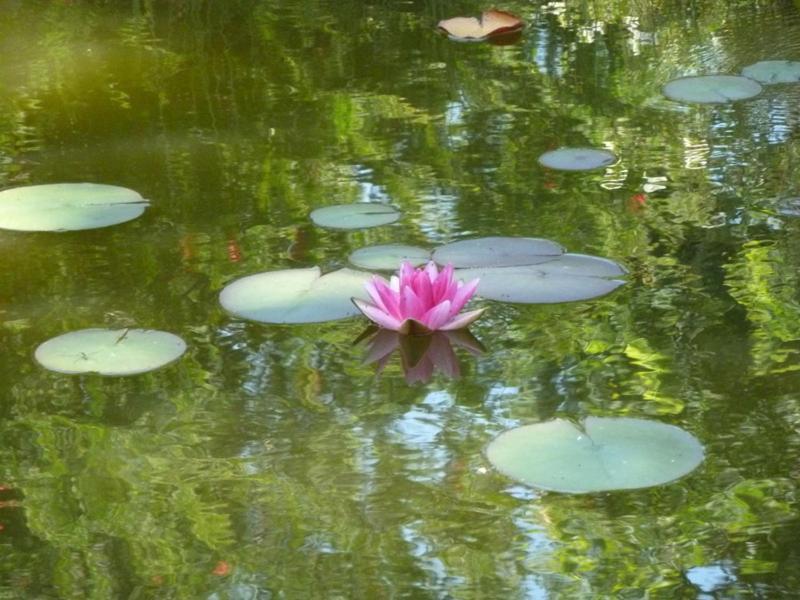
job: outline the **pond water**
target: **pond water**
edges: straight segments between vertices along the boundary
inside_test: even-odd
[[[800,84],[767,85],[755,98],[722,104],[691,104],[665,99],[662,86],[687,75],[732,74],[763,59],[800,60],[800,3],[680,0],[508,3],[501,6],[527,22],[520,38],[512,44],[460,43],[435,32],[439,19],[481,14],[475,2],[326,0],[2,1],[0,11],[0,187],[83,182],[130,187],[150,202],[140,217],[107,228],[68,232],[0,231],[0,598],[594,598],[797,597],[800,593],[798,491],[800,436]],[[397,354],[378,372],[359,336],[368,322],[361,316],[315,324],[273,325],[240,319],[220,307],[220,290],[240,277],[278,269],[345,267],[353,250],[383,243],[424,247],[487,236],[545,237],[572,252],[612,258],[630,271],[624,286],[595,300],[553,304],[515,304],[476,299],[471,306],[487,308],[468,340],[454,344],[461,371],[408,372]],[[572,494],[541,490],[510,479],[488,461],[488,444],[508,429],[558,419],[579,423],[586,418],[632,418],[680,428],[703,444],[703,463],[679,480],[642,489]],[[159,370],[123,377],[51,373],[34,360],[36,346],[56,336],[87,328],[163,330],[183,338],[187,352]],[[352,231],[321,228],[308,218],[313,209],[353,202],[389,203],[401,213],[396,223]],[[591,171],[557,171],[539,164],[540,155],[565,146],[612,151],[620,160]]]

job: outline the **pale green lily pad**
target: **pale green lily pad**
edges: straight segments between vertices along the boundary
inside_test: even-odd
[[[680,428],[655,421],[631,418],[607,418],[589,417],[579,426],[567,420],[559,419],[521,427],[504,432],[489,444],[486,454],[489,460],[501,473],[528,485],[546,490],[570,493],[585,493],[650,487],[670,482],[686,475],[699,466],[704,458],[703,446],[695,437]]]
[[[397,209],[387,204],[365,202],[350,204],[329,206],[317,209],[311,212],[310,217],[313,222],[320,227],[345,230],[369,228],[395,223],[402,216]]]
[[[150,204],[134,190],[116,186],[88,183],[61,183],[20,187],[0,191],[0,229],[23,231],[67,231],[100,228],[125,222],[139,217]]]
[[[796,61],[780,60],[767,60],[758,62],[743,68],[742,75],[764,84],[791,83],[800,82],[800,62]]]
[[[67,374],[94,373],[111,376],[133,375],[157,369],[179,358],[186,351],[186,344],[180,337],[164,331],[137,329],[103,329],[94,328],[70,332],[51,339],[38,346],[35,352],[35,358],[45,369]]]
[[[416,266],[424,265],[431,260],[431,252],[423,248],[413,246],[396,244],[388,244],[361,248],[351,253],[348,259],[351,264],[360,268],[376,270],[397,270],[403,261],[407,261]]]
[[[609,166],[617,162],[617,156],[608,150],[586,147],[567,147],[546,152],[539,157],[539,163],[544,166],[555,170],[578,171],[591,170]]]
[[[617,278],[627,274],[626,270],[619,264],[607,259],[592,256],[575,254],[565,254],[540,264],[511,267],[494,267],[463,269],[457,269],[456,276],[460,279],[467,281],[478,278],[479,282],[476,294],[483,298],[505,302],[520,303],[556,303],[586,300],[608,294],[624,284],[625,280]]]
[[[761,93],[762,87],[758,82],[747,77],[727,75],[707,75],[705,76],[691,76],[679,78],[668,82],[662,89],[663,94],[669,99],[680,102],[705,104],[724,103],[748,99],[756,96]]]
[[[360,314],[351,298],[369,299],[363,284],[372,278],[372,274],[348,269],[342,269],[322,275],[318,266],[312,268],[271,271],[244,277],[233,282],[224,288],[220,295],[220,303],[230,313],[249,320],[270,323],[310,323],[337,320]]]
[[[444,245],[434,250],[433,259],[436,263],[443,266],[449,264],[456,268],[489,267],[505,267],[536,264],[548,261],[563,253],[563,248],[558,244],[549,240],[536,238],[510,237],[484,237],[459,241]]]

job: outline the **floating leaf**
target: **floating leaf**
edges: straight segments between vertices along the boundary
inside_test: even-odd
[[[348,259],[351,264],[361,268],[375,270],[396,270],[403,261],[408,261],[414,266],[419,266],[428,262],[431,258],[431,253],[427,249],[407,245],[390,244],[386,245],[379,245],[361,248],[353,252]]]
[[[539,157],[539,163],[544,166],[555,170],[577,171],[590,170],[609,166],[618,161],[617,156],[608,150],[586,147],[567,147],[546,152]]]
[[[487,458],[502,473],[526,484],[547,490],[571,493],[582,493],[650,487],[670,482],[691,472],[703,461],[704,451],[699,441],[689,433],[677,427],[647,420],[631,418],[606,418],[589,417],[579,426],[563,418],[521,427],[504,432],[491,442],[487,449]]]
[[[452,39],[463,41],[482,41],[493,37],[509,35],[520,32],[524,25],[523,21],[511,13],[495,9],[491,9],[482,13],[480,18],[470,17],[456,17],[440,21],[437,26]]]
[[[789,83],[800,82],[800,62],[796,61],[778,60],[769,60],[755,63],[746,67],[742,71],[742,76],[744,76],[764,84]]]
[[[372,274],[348,269],[342,269],[323,275],[318,267],[284,270],[260,273],[238,279],[224,288],[220,295],[220,302],[226,310],[245,319],[270,323],[311,323],[343,319],[360,313],[350,299],[355,298],[368,299],[364,284],[372,278]]]
[[[112,376],[133,375],[157,369],[179,358],[186,351],[186,344],[180,337],[163,331],[139,329],[104,329],[92,328],[67,333],[51,339],[39,345],[35,352],[35,359],[46,369],[66,374],[95,373]]]
[[[334,229],[360,229],[381,226],[396,222],[401,217],[400,212],[390,205],[378,203],[366,202],[360,203],[328,206],[314,210],[310,215],[311,219],[317,226]]]
[[[563,253],[563,248],[556,243],[546,239],[514,237],[484,237],[459,241],[444,245],[433,251],[433,260],[440,265],[452,264],[456,268],[481,267],[503,267],[536,264],[551,260]]]
[[[705,76],[692,76],[675,79],[667,83],[662,90],[665,96],[674,101],[690,103],[724,103],[751,98],[761,93],[762,87],[758,82],[746,77],[726,75],[707,75]]]
[[[0,192],[0,228],[21,231],[66,231],[98,228],[122,223],[139,217],[149,204],[141,195],[132,190],[117,186],[87,183],[63,183],[18,187]]]
[[[524,303],[555,303],[585,300],[605,295],[623,285],[626,281],[613,278],[625,275],[627,271],[620,265],[607,259],[579,254],[565,254],[540,264],[510,267],[492,267],[460,269],[455,273],[462,280],[480,279],[476,294],[484,298],[505,302]]]

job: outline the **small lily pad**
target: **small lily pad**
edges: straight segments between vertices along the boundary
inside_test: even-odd
[[[389,244],[387,245],[379,245],[361,248],[351,253],[348,259],[351,264],[361,268],[375,270],[396,270],[404,260],[415,266],[421,266],[431,260],[431,252],[423,248],[407,245]]]
[[[662,90],[663,94],[669,99],[680,102],[705,104],[724,103],[747,99],[754,97],[761,93],[762,87],[758,82],[747,77],[727,75],[706,75],[704,76],[691,76],[675,79],[667,83]]]
[[[117,186],[88,183],[64,183],[20,187],[0,191],[0,228],[21,231],[67,231],[100,228],[125,222],[139,217],[149,204],[141,195],[132,190]]]
[[[35,351],[35,358],[45,369],[67,374],[94,373],[111,376],[133,375],[157,369],[179,358],[186,351],[186,344],[180,337],[164,331],[137,329],[103,329],[94,328],[70,332],[51,339],[39,345]]]
[[[484,237],[459,241],[444,245],[434,250],[432,260],[441,265],[451,264],[456,268],[487,267],[506,267],[524,265],[531,265],[549,261],[563,253],[563,248],[558,244],[550,240],[535,238],[509,237]]]
[[[777,60],[759,61],[743,68],[741,75],[765,84],[790,83],[800,82],[800,61]]]
[[[364,284],[373,276],[369,273],[347,269],[342,269],[323,275],[318,266],[304,269],[294,269],[266,272],[244,277],[233,282],[224,288],[220,295],[220,303],[225,309],[233,314],[249,320],[270,323],[312,323],[343,319],[360,313],[352,302],[351,298],[368,299]]]
[[[597,169],[609,166],[617,162],[617,156],[608,150],[586,147],[567,147],[546,152],[539,157],[539,164],[552,169],[570,171],[580,171]]]
[[[333,229],[341,229],[345,230],[369,228],[395,223],[402,215],[398,210],[387,204],[365,202],[361,203],[328,206],[314,210],[310,215],[311,220],[318,226]]]
[[[608,259],[578,254],[565,254],[540,264],[509,267],[493,267],[458,269],[455,276],[466,281],[477,278],[480,280],[476,293],[480,297],[504,302],[521,303],[556,303],[586,300],[605,295],[623,285],[626,281],[616,278],[624,275],[628,272],[620,265]]]
[[[695,437],[680,428],[654,421],[631,418],[609,418],[587,417],[580,427],[564,418],[521,427],[504,432],[489,444],[486,454],[489,460],[499,471],[512,478],[531,486],[547,490],[570,493],[585,493],[651,487],[675,480],[691,472],[703,462],[704,448]]]

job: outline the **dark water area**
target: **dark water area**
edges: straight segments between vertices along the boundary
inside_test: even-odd
[[[436,32],[437,21],[486,9],[474,2],[313,0],[0,1],[0,189],[62,182],[93,182],[133,188],[151,203],[141,218],[103,229],[57,233],[0,231],[0,598],[775,598],[800,596],[800,274],[800,83],[769,85],[753,99],[710,106],[669,101],[661,92],[664,83],[685,75],[738,74],[747,64],[774,59],[800,61],[800,3],[789,1],[623,1],[511,3],[501,6],[527,23],[515,44],[459,43]],[[315,324],[277,325],[246,321],[222,310],[218,293],[233,280],[257,272],[318,266],[325,272],[347,266],[351,251],[392,242],[428,248],[481,235],[550,238],[572,252],[608,257],[630,270],[626,284],[607,296],[581,302],[528,305],[477,300],[487,311],[470,329],[486,350],[478,355],[456,347],[461,377],[440,373],[410,383],[398,357],[378,373],[356,341],[367,322],[361,317]],[[679,427],[702,442],[706,459],[693,473],[663,486],[573,495],[524,486],[500,473],[487,459],[486,446],[503,430],[556,418],[590,417],[636,417]],[[183,337],[188,352],[165,368],[136,376],[66,375],[44,370],[32,357],[39,343],[67,332],[96,327],[161,329]],[[393,225],[353,231],[322,229],[308,219],[312,209],[351,202],[388,202],[403,214]],[[564,146],[602,147],[620,157],[612,166],[581,173],[541,167],[540,154]]]

